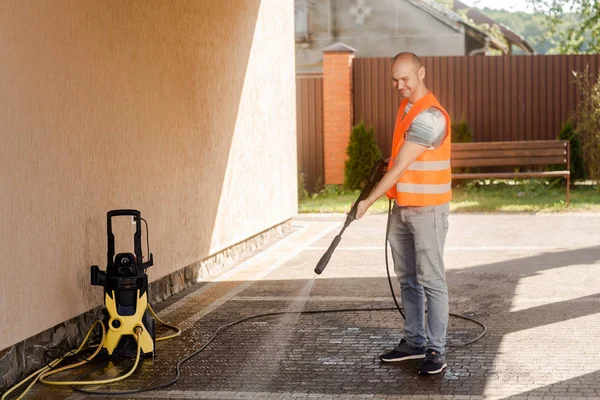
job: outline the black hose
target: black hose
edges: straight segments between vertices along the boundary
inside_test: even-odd
[[[320,310],[298,311],[287,311],[264,313],[246,317],[219,327],[202,347],[179,360],[175,368],[176,372],[175,376],[171,381],[158,385],[146,388],[126,391],[91,391],[71,386],[76,391],[88,394],[109,395],[126,395],[161,389],[168,387],[176,383],[180,376],[180,366],[204,350],[219,334],[222,330],[249,320],[258,318],[291,314],[316,314],[325,313],[387,311],[397,310],[405,320],[405,317],[395,295],[389,269],[388,252],[388,239],[392,207],[392,200],[390,200],[389,205],[385,239],[385,252],[386,270],[391,293],[396,307],[376,308],[355,308]],[[449,315],[472,322],[482,327],[482,332],[475,338],[469,341],[463,343],[446,346],[450,347],[464,347],[475,342],[484,336],[487,331],[487,327],[482,323],[474,319],[457,314],[451,313]],[[329,260],[330,255],[324,263],[323,270]],[[338,236],[341,238],[341,234],[346,227],[345,225]],[[333,248],[337,246],[339,239]]]
[[[385,257],[386,269],[390,290],[396,307],[403,319],[406,319],[401,307],[400,306],[395,295],[395,294],[390,274],[388,255],[388,240],[389,230],[391,218],[390,218],[392,211],[392,200],[390,199],[389,201],[388,218],[386,226],[385,243],[384,249],[385,253]]]
[[[220,326],[213,334],[203,346],[181,359],[180,359],[175,368],[176,372],[175,376],[171,381],[158,385],[150,387],[125,391],[91,391],[72,386],[73,390],[83,393],[101,395],[125,395],[138,393],[161,389],[165,388],[176,383],[180,376],[180,372],[181,365],[189,360],[201,352],[219,335],[222,330],[249,320],[258,318],[294,314],[317,314],[347,312],[364,312],[397,310],[397,307],[387,307],[383,308],[352,308],[338,309],[320,310],[298,311],[287,311],[264,313],[242,318],[233,322]],[[483,332],[473,340],[457,345],[452,347],[460,347],[465,346],[481,338],[486,333],[487,329],[483,323],[464,316],[453,314],[449,314],[472,322],[479,325],[483,328]]]

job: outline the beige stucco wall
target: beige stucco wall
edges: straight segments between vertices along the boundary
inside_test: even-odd
[[[106,268],[106,211],[118,208],[138,208],[150,226],[150,244],[156,263],[148,272],[152,281],[290,218],[297,212],[293,0],[263,0],[142,1],[132,0],[5,0],[0,3],[0,311],[0,350],[102,303],[100,287],[89,286],[89,267],[94,263]]]

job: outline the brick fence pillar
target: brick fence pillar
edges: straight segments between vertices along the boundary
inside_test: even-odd
[[[355,49],[338,42],[324,49],[323,60],[323,94],[324,176],[325,184],[342,184],[344,180],[344,163],[347,158],[346,151],[352,127],[353,117],[352,77],[352,62],[354,57]]]

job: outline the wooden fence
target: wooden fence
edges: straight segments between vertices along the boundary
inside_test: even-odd
[[[574,81],[573,71],[584,72],[589,65],[589,72],[597,77],[600,66],[600,54],[588,55],[542,55],[422,57],[426,70],[426,84],[450,114],[454,123],[465,119],[473,133],[475,142],[495,141],[556,139],[562,126],[571,115],[577,105],[580,93]],[[353,66],[353,106],[354,124],[363,121],[367,128],[374,128],[376,139],[385,158],[389,156],[396,115],[400,100],[397,90],[393,88],[390,72],[392,58],[355,58]],[[321,75],[297,75],[297,92],[298,164],[304,175],[306,187],[310,191],[318,190],[323,183],[323,79]]]
[[[324,182],[323,126],[323,79],[321,75],[297,75],[296,80],[297,124],[297,148],[298,166],[299,170],[303,175],[306,189],[312,192],[319,190]]]
[[[583,72],[589,65],[589,72],[597,76],[600,63],[600,54],[588,55],[546,55],[425,57],[421,59],[426,69],[426,84],[450,114],[454,123],[464,119],[473,132],[473,140],[477,142],[492,141],[556,139],[562,126],[571,115],[577,105],[580,94],[574,79],[573,71]],[[363,121],[367,127],[374,128],[377,141],[384,155],[389,156],[395,119],[400,99],[398,92],[393,86],[390,74],[391,58],[355,58],[354,63],[354,124]]]

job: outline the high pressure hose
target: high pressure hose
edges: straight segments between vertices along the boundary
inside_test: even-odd
[[[263,313],[243,318],[227,324],[218,327],[209,339],[201,347],[178,361],[175,367],[175,377],[168,382],[150,387],[123,391],[90,391],[72,386],[72,389],[82,393],[108,396],[127,395],[162,389],[163,389],[176,383],[180,377],[182,365],[207,348],[209,344],[219,336],[222,331],[228,328],[253,319],[285,315],[304,314],[320,314],[333,313],[356,312],[391,311],[396,311],[397,307],[385,307],[381,308],[351,308],[320,310],[296,311],[287,311]],[[461,347],[472,343],[479,339],[486,333],[486,329],[485,325],[473,319],[455,314],[449,314],[473,322],[483,327],[483,332],[474,339],[464,343],[448,346],[451,347]]]
[[[368,197],[378,183],[383,177],[388,164],[384,159],[379,159],[373,166],[370,171],[365,185],[356,201],[353,205],[340,232],[334,239],[324,255],[320,259],[314,271],[316,274],[321,274],[327,265],[335,249],[340,242],[343,233],[352,221],[356,219],[356,214],[358,203]],[[389,200],[388,217],[386,226],[385,243],[384,249],[385,255],[386,271],[389,285],[392,296],[397,309],[404,320],[405,318],[402,308],[399,304],[395,295],[391,277],[388,256],[388,242],[389,232],[392,210],[392,199]],[[487,327],[482,323],[476,320],[457,314],[449,313],[449,315],[476,323],[483,328],[482,333],[474,339],[467,342],[456,345],[449,345],[449,347],[461,347],[472,343],[484,336],[487,331]]]
[[[167,323],[162,320],[155,312],[149,302],[148,304],[148,308],[151,313],[156,320],[163,325],[170,329],[175,331],[175,333],[173,334],[156,338],[156,341],[162,341],[171,339],[177,337],[181,335],[181,329],[176,326]]]
[[[91,360],[97,353],[89,357],[83,362],[64,367],[59,370],[53,370],[67,355],[80,353],[97,323],[101,325],[103,332],[103,338],[97,348],[102,348],[105,332],[104,326],[100,320],[96,321],[89,330],[84,340],[77,350],[66,354],[62,357],[53,361],[48,365],[30,375],[3,395],[0,400],[6,400],[9,394],[34,377],[36,378],[17,399],[22,399],[38,380],[48,385],[70,385],[73,390],[86,394],[110,396],[127,395],[162,389],[175,384],[180,377],[182,365],[207,348],[225,329],[253,319],[285,315],[304,314],[319,314],[353,312],[394,311],[398,311],[403,315],[400,307],[393,292],[393,288],[389,274],[389,265],[387,261],[387,240],[386,242],[386,262],[390,286],[396,307],[370,308],[349,308],[322,310],[290,311],[263,313],[239,319],[233,322],[220,326],[202,346],[178,361],[175,367],[175,377],[168,382],[150,387],[123,391],[91,391],[79,388],[74,385],[104,384],[113,383],[124,379],[130,376],[138,366],[140,357],[140,347],[138,343],[135,363],[128,373],[113,379],[98,381],[79,381],[61,382],[49,381],[44,378],[50,375],[62,371],[73,368]],[[482,327],[483,331],[475,339],[449,347],[461,347],[466,346],[480,339],[488,331],[484,324],[476,320],[460,315],[451,313],[450,315],[472,322]],[[173,325],[167,324],[159,318],[148,303],[150,311],[159,322],[176,331],[173,335],[157,338],[157,342],[181,335],[181,330]]]
[[[46,378],[53,374],[80,366],[92,360],[102,348],[106,334],[106,330],[101,320],[95,321],[88,331],[82,343],[76,350],[67,353],[30,375],[2,395],[1,400],[6,400],[9,395],[28,381],[34,379],[17,399],[22,399],[38,380],[44,384],[65,386],[69,385],[73,390],[92,395],[127,395],[161,389],[176,383],[180,376],[182,365],[205,349],[225,329],[249,320],[266,317],[297,314],[314,314],[356,312],[386,311],[397,310],[405,320],[405,316],[395,295],[391,277],[388,256],[388,240],[392,208],[392,202],[390,199],[389,205],[385,239],[385,257],[386,269],[390,290],[396,307],[374,308],[352,308],[321,310],[271,312],[254,315],[220,326],[207,341],[199,348],[178,361],[175,367],[175,377],[168,382],[150,387],[123,391],[91,391],[82,389],[75,386],[108,384],[120,381],[130,376],[135,370],[139,364],[141,351],[140,339],[141,327],[137,328],[135,334],[138,339],[136,358],[133,367],[125,374],[112,379],[89,381],[48,381]],[[383,160],[379,160],[373,167],[370,173],[365,187],[351,209],[341,231],[335,238],[325,254],[321,258],[315,269],[315,273],[320,274],[327,265],[335,249],[341,240],[342,233],[356,217],[356,210],[358,203],[369,195],[376,183],[380,180],[387,165]],[[93,330],[98,325],[102,326],[102,339],[95,352],[90,356],[79,362],[55,369],[57,365],[67,357],[79,353],[87,342]],[[464,343],[447,345],[449,347],[463,347],[471,344],[483,337],[487,331],[487,327],[482,323],[474,319],[454,313],[448,314],[474,323],[481,327],[482,331],[477,337]],[[180,329],[161,320],[148,302],[148,308],[150,312],[157,321],[176,333],[155,339],[157,342],[173,338],[182,334]]]
[[[388,217],[386,225],[385,244],[384,248],[385,254],[386,271],[389,285],[393,300],[395,304],[397,309],[404,320],[406,319],[404,314],[396,298],[390,274],[389,262],[388,257],[388,242],[390,223],[391,219],[392,207],[392,201],[390,198],[389,202]]]
[[[217,338],[222,331],[228,328],[253,319],[283,315],[306,314],[319,314],[332,313],[355,312],[392,311],[398,311],[405,320],[405,317],[395,295],[390,272],[388,257],[388,239],[391,213],[392,209],[392,202],[390,199],[388,213],[388,220],[386,226],[385,256],[388,281],[393,299],[396,307],[372,308],[352,308],[321,310],[295,311],[288,311],[263,313],[243,318],[225,325],[220,326],[207,341],[201,347],[178,361],[175,367],[175,377],[166,383],[146,388],[123,391],[90,391],[72,386],[73,390],[84,393],[109,396],[114,395],[127,395],[161,389],[173,385],[179,379],[181,371],[181,366],[186,362],[201,352],[212,342]],[[481,327],[482,331],[478,336],[471,340],[457,344],[449,344],[448,347],[464,347],[473,343],[482,338],[487,333],[487,327],[482,323],[474,319],[458,314],[450,313],[449,315],[475,323]],[[328,262],[335,248],[341,239],[341,235],[347,226],[346,224],[340,233],[328,251],[320,260],[319,265],[324,269]],[[151,310],[154,316],[158,319],[153,310]],[[347,219],[347,224],[352,221]]]

